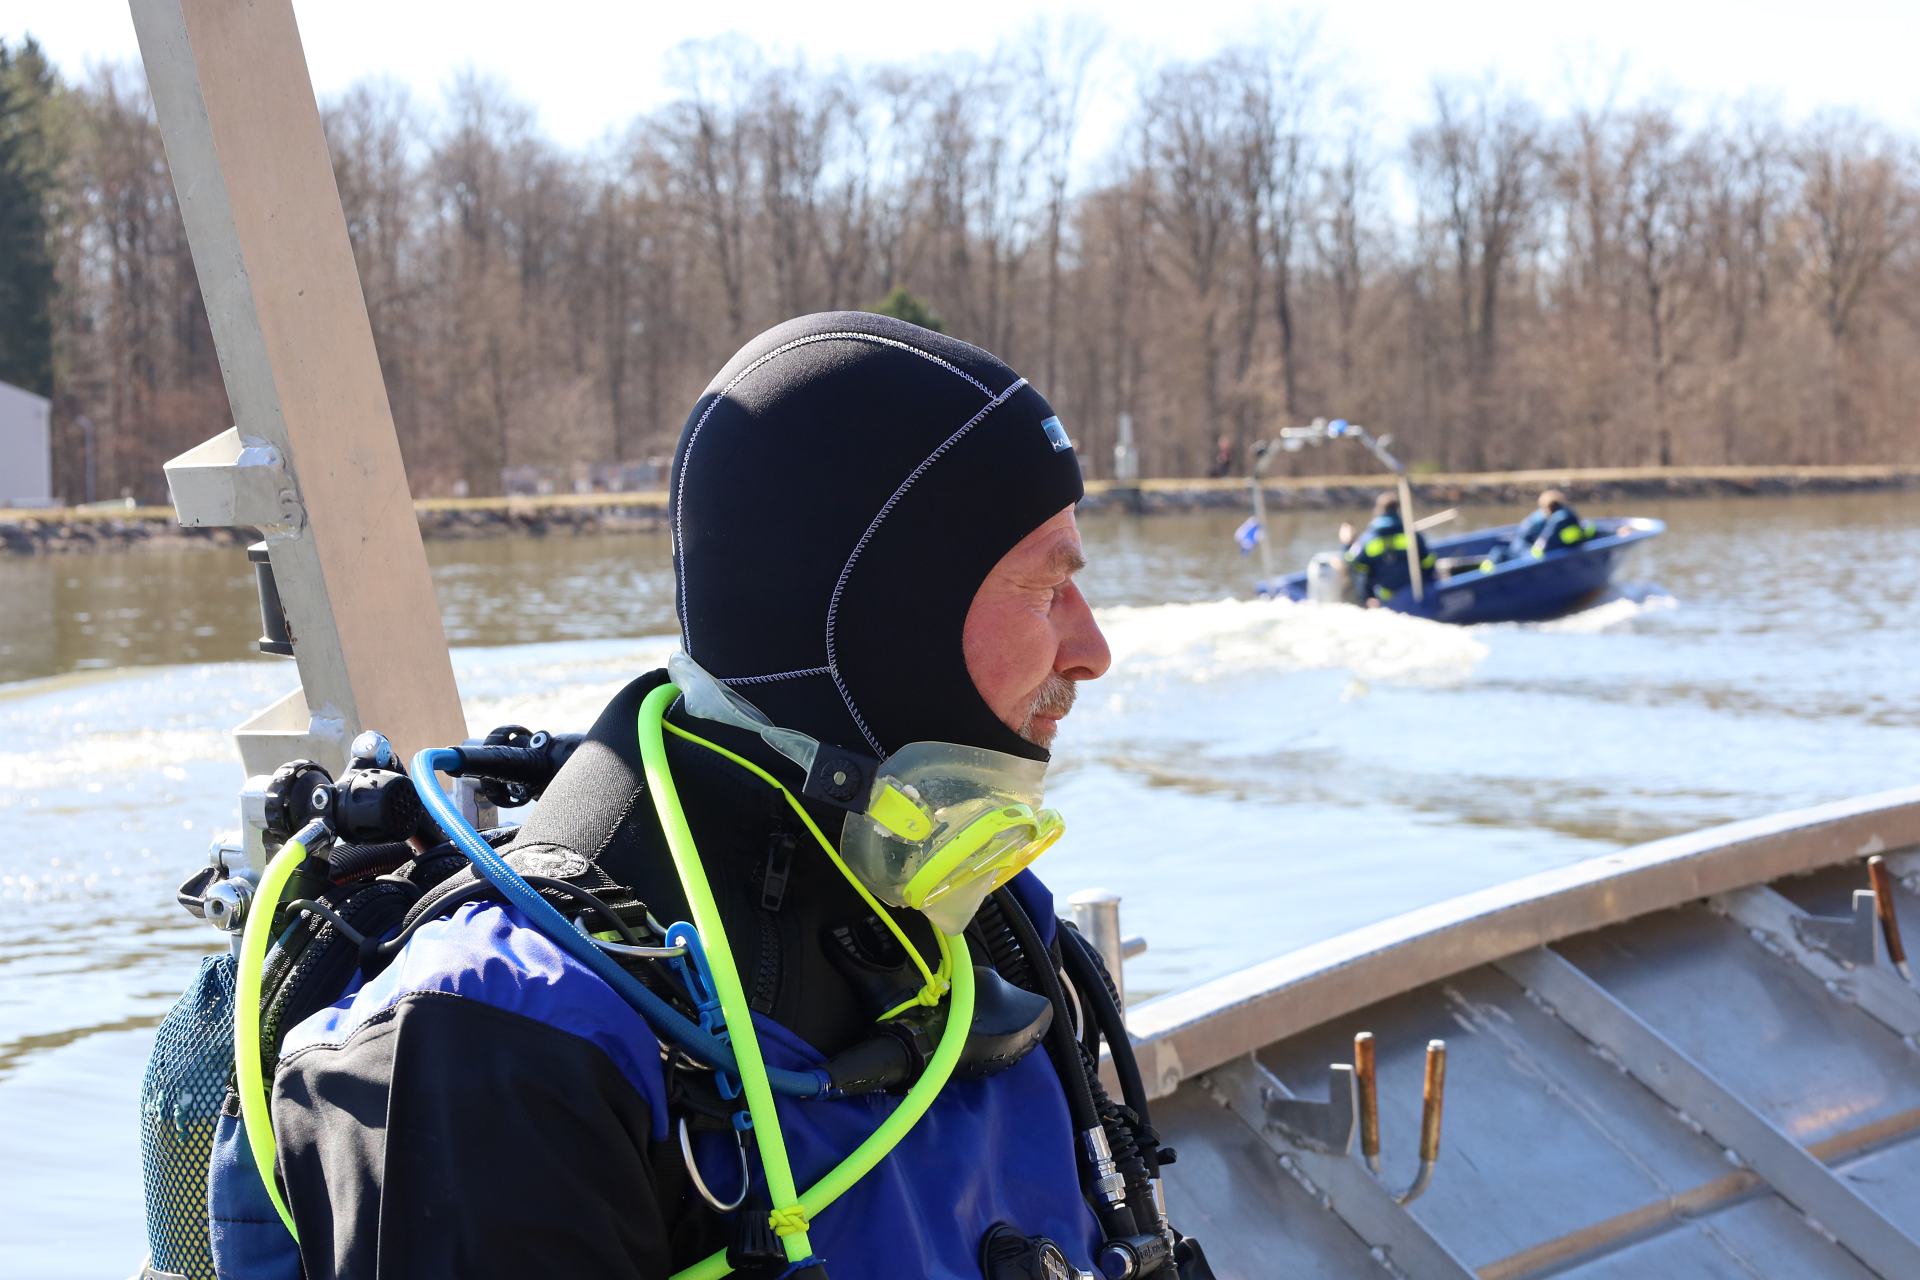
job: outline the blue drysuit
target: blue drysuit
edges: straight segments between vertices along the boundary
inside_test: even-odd
[[[727,1243],[732,1227],[691,1189],[677,1127],[688,1105],[651,1029],[611,988],[506,905],[485,895],[422,925],[387,968],[288,1032],[273,1087],[272,1110],[281,1178],[300,1234],[297,1264],[273,1214],[237,1212],[233,1229],[216,1224],[228,1260],[278,1254],[278,1265],[222,1266],[222,1273],[383,1280],[420,1276],[589,1275],[616,1280],[659,1280]],[[1075,1266],[1091,1271],[1101,1231],[1083,1196],[1066,1096],[1048,1053],[1036,1050],[995,1076],[950,1082],[898,1148],[809,1224],[809,1238],[835,1280],[979,1280],[981,1239],[998,1223],[1053,1240]],[[800,1070],[870,1033],[877,1002],[918,980],[898,961],[858,942],[868,912],[772,791],[709,752],[670,741],[668,755],[747,989],[767,1063]],[[615,702],[512,847],[516,866],[573,877],[604,871],[672,921],[686,912],[631,748],[635,708],[649,681],[638,681]],[[899,1101],[884,1093],[828,1101],[777,1099],[794,1177],[804,1190],[863,1142]],[[694,1127],[690,1141],[701,1178],[723,1200],[738,1191],[741,1159],[730,1133]],[[1055,927],[1050,893],[1025,872],[1009,888],[1048,941]],[[767,1211],[751,1136],[745,1144],[754,1185],[743,1213]],[[930,954],[926,921],[914,915],[901,923]]]

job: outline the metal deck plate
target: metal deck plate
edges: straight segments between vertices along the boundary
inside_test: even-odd
[[[1558,949],[1648,1024],[1799,1143],[1813,1143],[1920,1107],[1920,1055],[1885,1027],[1833,993],[1804,969],[1770,953],[1736,924],[1695,905],[1566,942]]]
[[[1177,1134],[1178,1161],[1165,1170],[1170,1215],[1183,1231],[1199,1239],[1221,1280],[1231,1277],[1287,1277],[1291,1280],[1343,1280],[1391,1274],[1371,1256],[1366,1245],[1281,1165],[1279,1157],[1245,1124],[1195,1088],[1156,1104],[1155,1121],[1164,1133]]]

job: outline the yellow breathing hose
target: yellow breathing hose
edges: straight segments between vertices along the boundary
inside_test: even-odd
[[[309,824],[281,847],[262,873],[245,920],[236,977],[233,1042],[240,1110],[253,1160],[272,1203],[288,1232],[298,1241],[297,1228],[280,1191],[275,1174],[275,1146],[268,1091],[262,1067],[260,1013],[264,963],[281,894],[294,871],[309,855],[308,843],[320,838],[327,828],[317,822]]]
[[[729,1033],[774,1208],[770,1218],[790,1262],[803,1261],[813,1253],[805,1225],[867,1174],[906,1137],[948,1083],[962,1053],[974,1014],[975,988],[970,952],[963,936],[936,934],[941,951],[938,971],[931,971],[884,910],[877,912],[906,946],[928,983],[919,1004],[950,983],[948,1016],[936,1048],[920,1078],[881,1123],[854,1151],[803,1193],[796,1190],[758,1039],[723,925],[665,759],[665,728],[734,759],[786,793],[785,788],[750,762],[664,722],[664,712],[679,691],[671,683],[654,690],[640,708],[639,735],[643,764],[675,865],[685,889]],[[286,842],[264,869],[248,911],[237,968],[233,1042],[240,1109],[252,1158],[279,1218],[297,1243],[297,1227],[277,1184],[270,1100],[260,1052],[260,1008],[265,962],[280,898],[290,878],[326,830],[314,822]],[[724,1249],[674,1274],[671,1280],[718,1280],[732,1272]],[[786,795],[835,864],[868,897],[802,808]]]
[[[838,1198],[893,1150],[930,1107],[953,1074],[972,1023],[975,992],[970,954],[963,935],[942,935],[943,969],[951,968],[951,988],[947,1021],[934,1053],[920,1079],[866,1140],[804,1193],[797,1193],[756,1033],[726,935],[666,761],[663,725],[666,710],[679,692],[670,682],[651,692],[640,707],[638,728],[643,768],[705,952],[733,1046],[773,1207],[771,1218],[790,1263],[812,1256],[804,1224]],[[732,1271],[724,1249],[675,1274],[670,1280],[718,1280]]]

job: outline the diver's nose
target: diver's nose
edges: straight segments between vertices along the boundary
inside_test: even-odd
[[[1072,680],[1092,680],[1104,675],[1111,665],[1111,651],[1087,601],[1077,585],[1069,583],[1067,596],[1056,605],[1055,615],[1060,618],[1059,633],[1060,642],[1055,664],[1055,673]]]

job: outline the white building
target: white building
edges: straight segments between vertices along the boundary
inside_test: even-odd
[[[53,506],[49,400],[0,381],[0,508]]]

